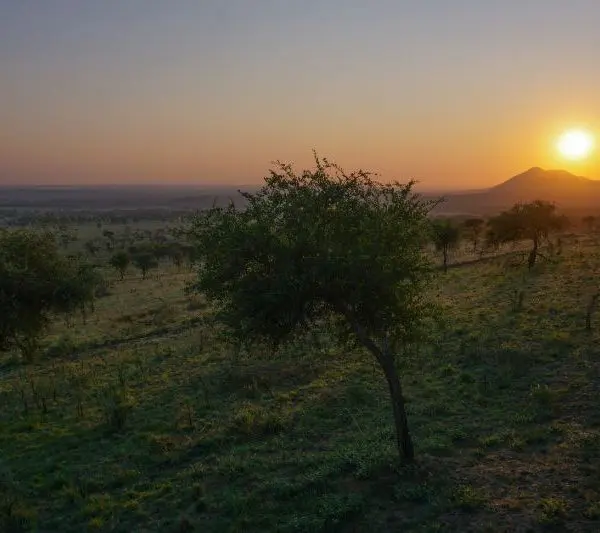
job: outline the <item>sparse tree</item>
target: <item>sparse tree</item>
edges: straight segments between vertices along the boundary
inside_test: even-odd
[[[133,262],[136,267],[141,271],[142,275],[142,279],[146,279],[148,271],[151,269],[158,267],[158,262],[153,254],[149,252],[140,252],[133,256]]]
[[[65,232],[60,234],[59,239],[61,244],[63,248],[67,249],[69,245],[72,240],[71,235],[67,232]]]
[[[9,231],[0,229],[0,349],[18,348],[26,360],[31,360],[38,350],[40,337],[48,323],[52,313],[69,314],[76,309],[85,310],[85,306],[93,300],[94,291],[98,278],[76,261],[65,258],[58,251],[54,236],[25,230]]]
[[[582,221],[586,227],[588,232],[593,233],[595,229],[596,225],[596,217],[591,215],[589,215],[582,218]]]
[[[396,361],[399,350],[421,337],[422,326],[430,308],[424,297],[424,289],[433,269],[422,248],[428,237],[428,214],[434,203],[422,200],[412,192],[413,183],[384,185],[375,181],[370,173],[359,171],[348,174],[326,160],[316,157],[316,169],[297,174],[290,165],[278,163],[258,193],[243,193],[247,204],[245,209],[215,207],[196,218],[190,234],[200,258],[195,288],[211,301],[218,316],[238,338],[248,341],[267,339],[277,342],[283,341],[299,328],[336,318],[344,334],[349,334],[372,354],[382,370],[389,388],[400,456],[406,460],[413,460],[414,453]]]
[[[444,219],[435,219],[432,224],[433,241],[437,251],[442,252],[443,258],[443,267],[445,273],[448,269],[448,263],[449,251],[456,248],[460,242],[460,228],[454,224],[450,220]]]
[[[104,283],[104,279],[94,266],[81,261],[81,259],[70,258],[70,267],[72,275],[66,276],[58,286],[55,292],[55,296],[56,302],[55,311],[64,315],[69,323],[71,318],[76,312],[80,312],[85,322],[88,309],[94,312],[94,303],[98,288]]]
[[[185,256],[181,244],[173,243],[167,246],[167,254],[174,266],[176,266],[179,270],[181,267]]]
[[[119,251],[114,253],[109,261],[110,265],[118,271],[120,276],[120,279],[123,280],[128,267],[130,266],[131,259],[128,253],[124,251]]]
[[[463,224],[463,231],[464,235],[473,245],[473,252],[475,253],[477,249],[485,224],[484,220],[480,218],[470,218],[465,220]]]
[[[99,252],[100,248],[95,240],[91,240],[85,242],[84,246],[86,250],[90,255],[94,256]]]
[[[550,233],[561,230],[567,226],[568,220],[563,216],[557,214],[555,205],[546,201],[539,200],[526,204],[517,204],[509,210],[504,212],[490,220],[490,225],[498,241],[502,243],[524,240],[530,240],[532,244],[528,259],[528,269],[534,268],[539,252],[539,248]]]
[[[102,234],[106,239],[106,246],[107,250],[110,250],[114,248],[115,237],[115,233],[113,231],[109,230],[103,230]]]

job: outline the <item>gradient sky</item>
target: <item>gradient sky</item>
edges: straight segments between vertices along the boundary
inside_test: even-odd
[[[127,183],[138,182],[249,183],[261,181],[274,159],[310,166],[313,148],[348,169],[359,167],[380,172],[386,179],[419,179],[424,188],[476,188],[490,186],[530,167],[562,168],[600,179],[600,149],[586,163],[569,163],[558,158],[553,143],[562,130],[578,125],[600,134],[600,0],[96,0],[0,0],[0,183]]]

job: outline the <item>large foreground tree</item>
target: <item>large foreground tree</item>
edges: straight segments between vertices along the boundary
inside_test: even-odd
[[[279,163],[265,180],[265,185],[255,194],[243,193],[247,204],[241,211],[232,204],[227,208],[215,208],[197,217],[191,233],[200,257],[198,279],[194,288],[206,295],[215,307],[219,317],[242,339],[283,341],[299,327],[307,327],[319,320],[340,319],[344,335],[350,334],[371,353],[379,364],[387,381],[391,398],[399,453],[406,460],[412,460],[414,453],[396,361],[400,348],[420,337],[429,306],[423,293],[433,268],[421,250],[428,239],[429,225],[428,214],[433,204],[422,200],[412,192],[413,183],[387,185],[376,182],[370,173],[362,171],[347,173],[337,166],[315,156],[317,168],[297,174],[290,165]]]
[[[489,220],[490,233],[498,243],[515,242],[521,240],[531,240],[531,248],[528,258],[528,269],[534,268],[539,253],[539,249],[544,240],[553,232],[563,229],[567,226],[568,220],[563,216],[557,214],[555,205],[546,201],[539,200],[524,204],[520,203],[515,205],[509,210]]]
[[[95,294],[95,289],[100,281],[98,275],[91,269],[59,254],[57,244],[52,234],[42,234],[24,230],[12,231],[0,229],[0,350],[17,347],[25,359],[31,359],[38,349],[40,337],[53,314],[69,315],[78,310],[85,311],[86,305],[92,302]]]

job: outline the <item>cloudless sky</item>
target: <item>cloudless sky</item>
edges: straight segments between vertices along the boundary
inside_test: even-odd
[[[559,159],[553,141],[565,129],[582,126],[600,135],[600,0],[107,0],[94,2],[78,0],[0,0],[0,183],[258,183],[276,158],[303,167],[312,164],[312,148],[349,169],[360,167],[380,172],[385,179],[419,179],[424,188],[474,188],[490,186],[530,167],[561,168],[600,179],[600,157],[597,150],[586,162],[572,163]]]

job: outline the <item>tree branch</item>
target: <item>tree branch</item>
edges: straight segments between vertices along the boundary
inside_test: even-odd
[[[353,315],[351,309],[345,304],[339,301],[335,306],[338,311],[345,317],[360,342],[373,354],[380,364],[383,364],[384,358],[384,353],[369,336]],[[387,347],[387,336],[384,341]]]

